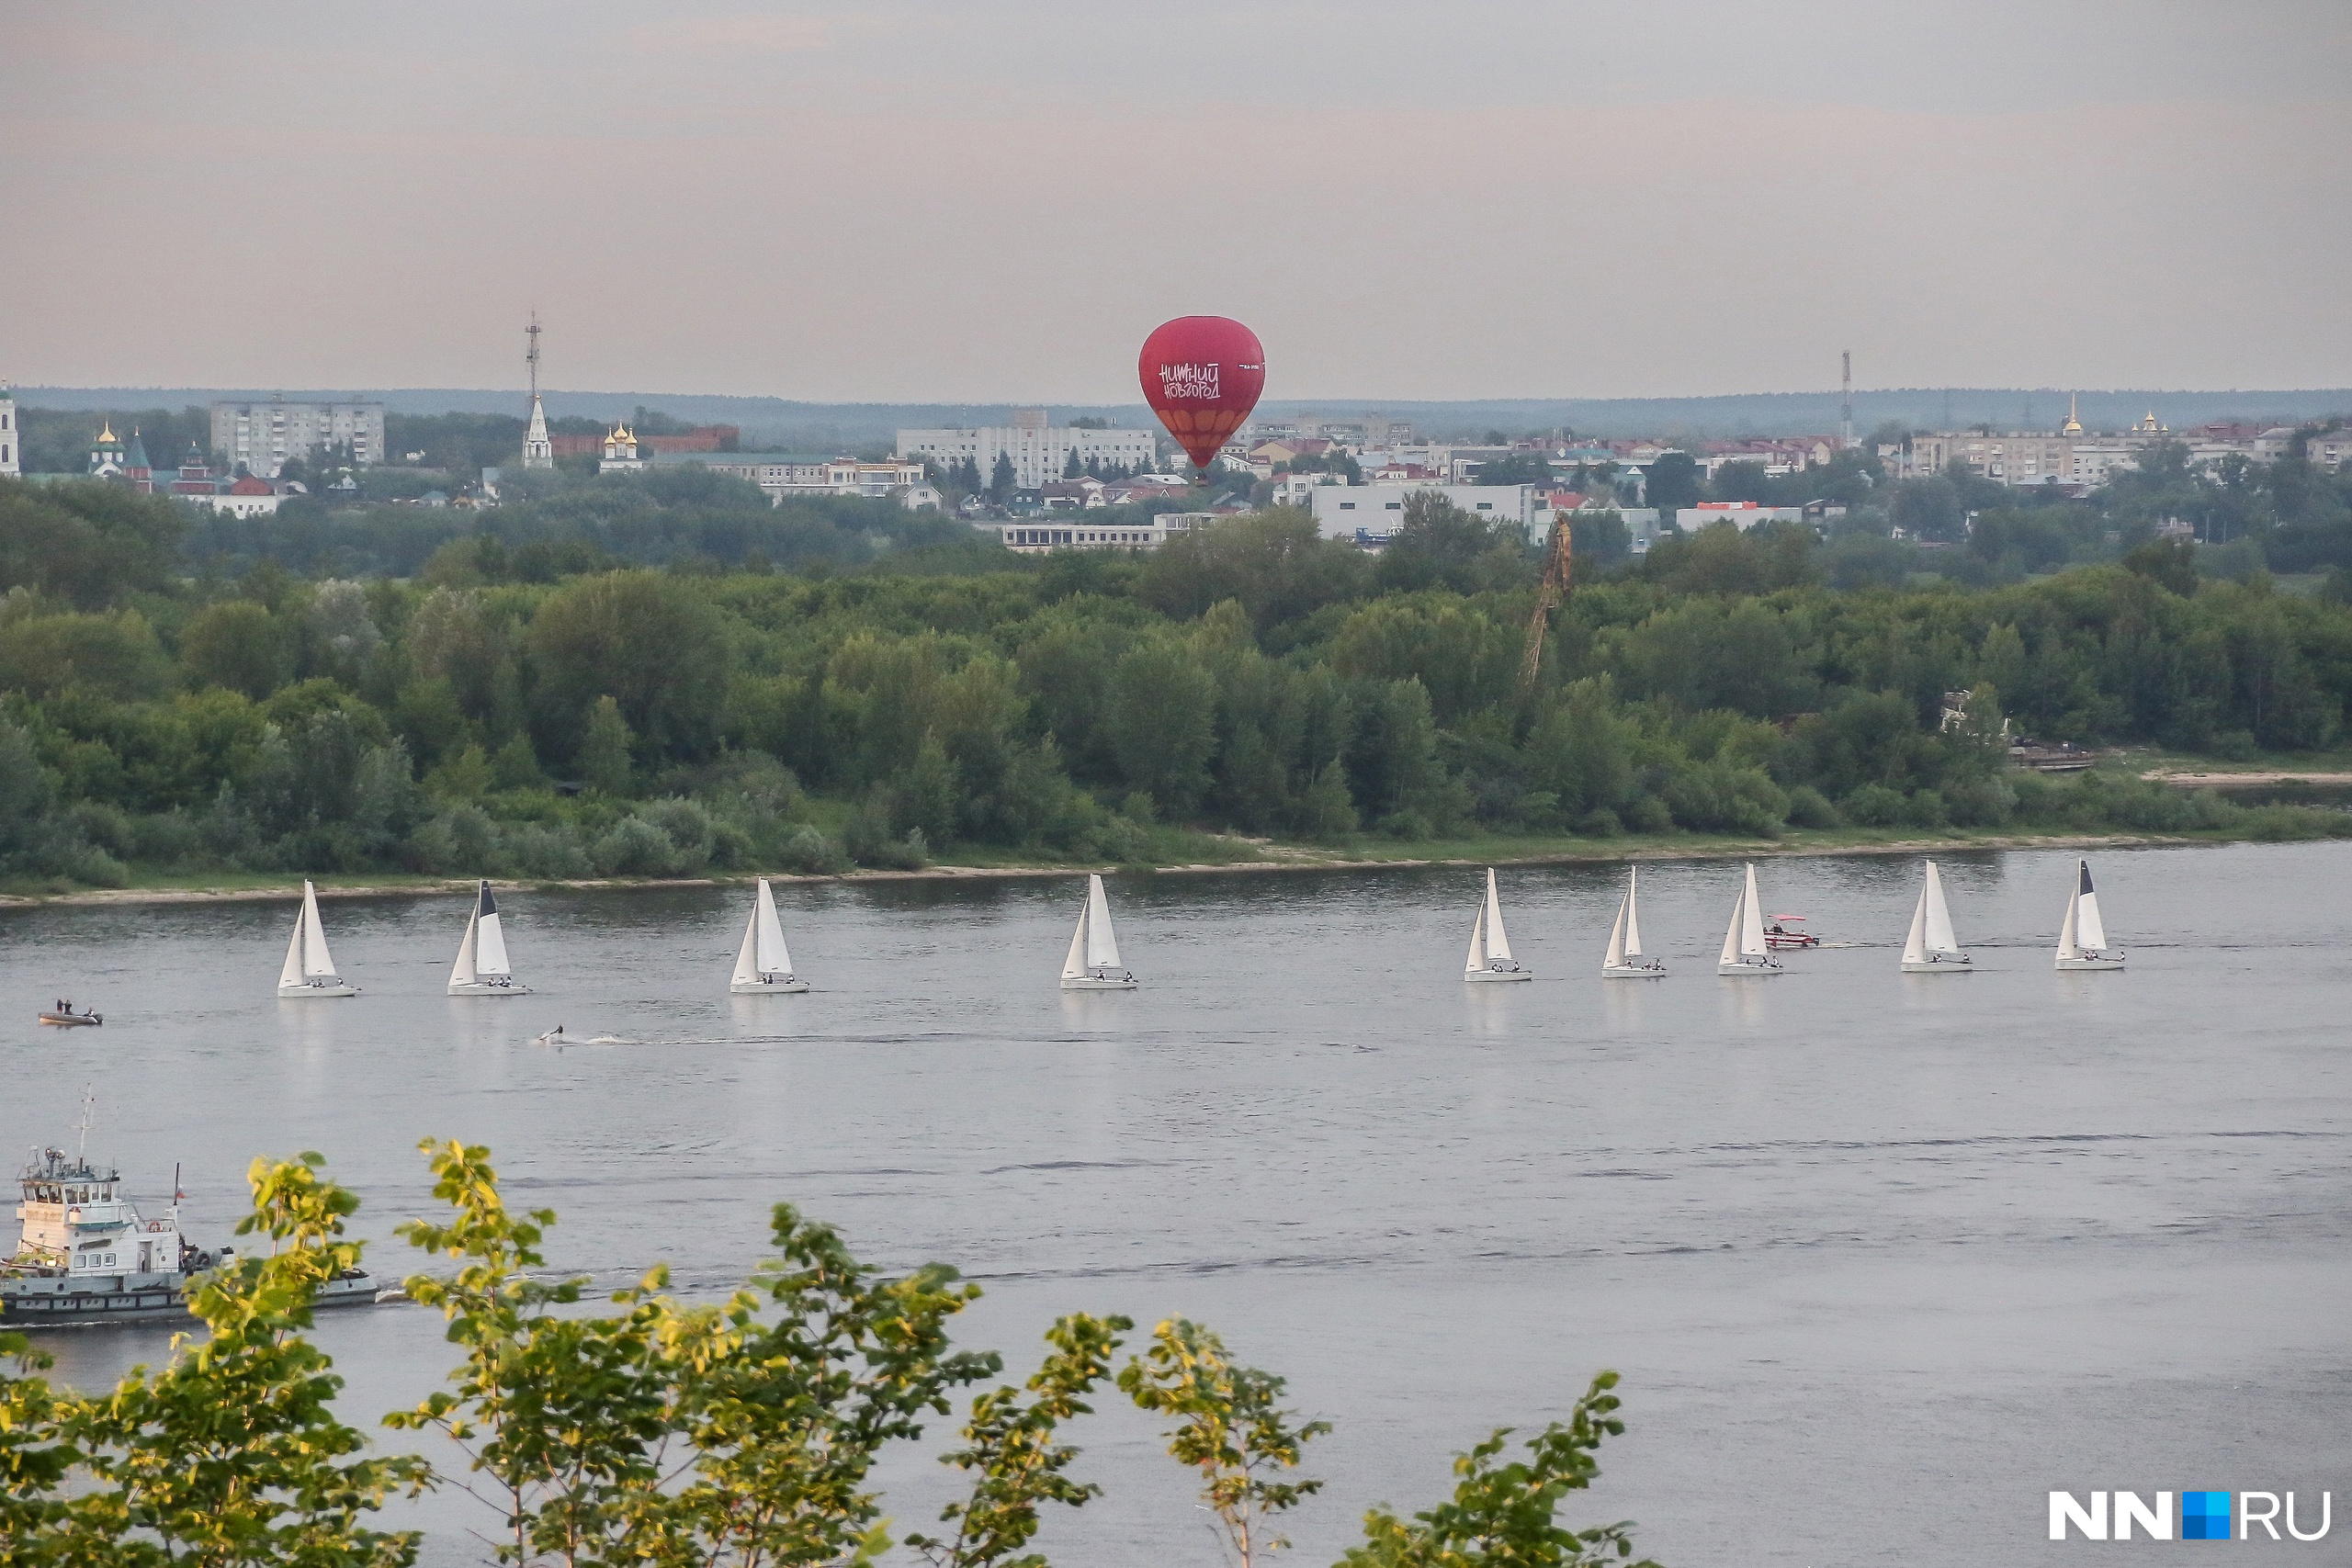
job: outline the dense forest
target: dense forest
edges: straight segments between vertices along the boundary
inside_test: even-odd
[[[1669,538],[1635,560],[1608,518],[1579,525],[1577,586],[1553,621],[1539,680],[1522,693],[1519,669],[1541,558],[1526,539],[1426,498],[1384,555],[1322,539],[1295,511],[1238,516],[1147,557],[1090,552],[1014,559],[964,525],[854,499],[771,507],[752,487],[691,468],[597,479],[538,474],[493,510],[295,508],[253,524],[191,516],[176,503],[90,482],[0,486],[0,872],[18,881],[119,882],[132,873],[388,869],[550,877],[910,864],[946,852],[1127,862],[1204,853],[1197,829],[1339,844],[1365,836],[1775,834],[1791,829],[2056,827],[2309,833],[2352,827],[2352,816],[2278,807],[2252,812],[2107,772],[2060,783],[2008,766],[2004,732],[2240,757],[2336,745],[2352,695],[2352,480],[2291,459],[2215,477],[2157,460],[2089,503],[2031,504],[1960,476],[1888,485],[1859,460],[1810,479],[1860,498],[1826,537],[1794,525]],[[2228,507],[2230,545],[2157,541],[2159,520]],[[2266,568],[2334,566],[2289,592]],[[1969,692],[1965,723],[1943,723],[1949,692]]]

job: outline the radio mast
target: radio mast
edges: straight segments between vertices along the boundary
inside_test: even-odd
[[[1842,448],[1851,449],[1855,445],[1851,395],[1851,355],[1849,350],[1841,352],[1842,368],[1842,394],[1840,436]]]

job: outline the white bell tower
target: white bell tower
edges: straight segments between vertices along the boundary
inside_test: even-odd
[[[528,344],[526,357],[530,378],[531,398],[528,423],[523,449],[523,467],[526,469],[552,469],[555,466],[550,441],[537,385],[540,327],[534,310],[526,330]]]

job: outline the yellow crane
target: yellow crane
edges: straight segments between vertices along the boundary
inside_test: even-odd
[[[1551,613],[1560,605],[1572,589],[1572,532],[1566,513],[1555,511],[1547,547],[1547,558],[1530,621],[1521,671],[1520,694],[1522,701],[1532,693],[1538,675]]]

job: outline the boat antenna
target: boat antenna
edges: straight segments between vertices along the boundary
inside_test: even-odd
[[[83,1098],[81,1116],[75,1124],[76,1129],[80,1135],[77,1146],[77,1157],[82,1163],[86,1164],[86,1138],[93,1122],[95,1100],[94,1084],[85,1083],[85,1094]]]

